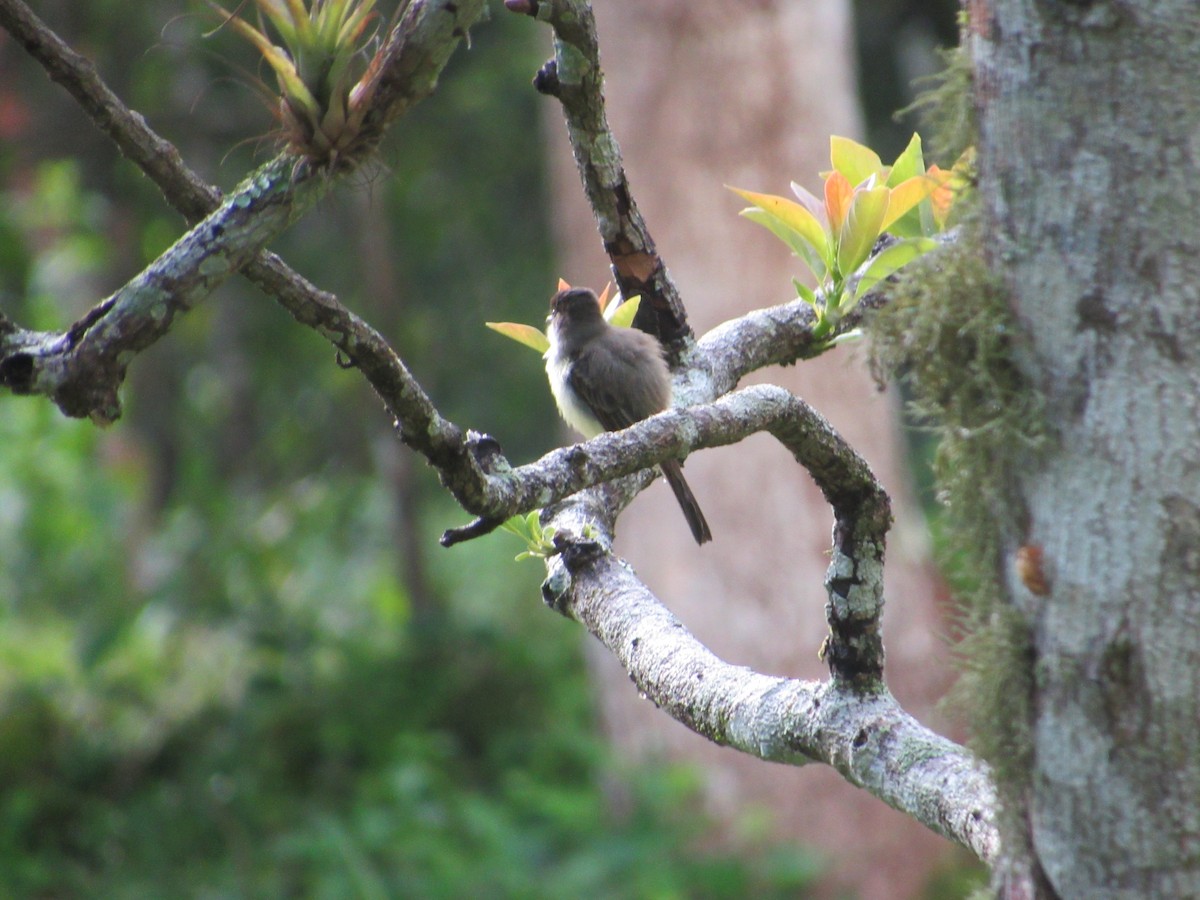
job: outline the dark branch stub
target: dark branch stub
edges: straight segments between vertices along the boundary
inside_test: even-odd
[[[551,609],[568,618],[572,618],[569,601],[569,592],[572,579],[587,567],[603,559],[606,555],[605,547],[598,541],[587,538],[573,538],[557,533],[552,540],[558,556],[563,561],[563,567],[550,574],[541,586],[541,592],[544,603]]]
[[[561,84],[558,77],[557,62],[553,58],[542,65],[533,80],[533,86],[539,93],[558,98],[561,91]]]
[[[16,352],[0,360],[0,384],[18,395],[26,395],[32,393],[32,383],[34,372],[33,357],[27,352]]]
[[[490,534],[500,527],[506,520],[502,518],[479,517],[467,525],[445,530],[439,540],[439,544],[445,549],[467,541]]]

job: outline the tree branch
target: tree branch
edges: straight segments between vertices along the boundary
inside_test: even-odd
[[[120,416],[118,390],[130,360],[170,330],[176,316],[187,311],[205,298],[325,192],[324,179],[307,174],[292,177],[293,164],[282,156],[265,165],[243,183],[217,210],[187,233],[145,270],[86,314],[65,333],[13,352],[1,343],[0,382],[18,394],[41,394],[52,398],[65,414],[110,423]]]
[[[487,475],[482,507],[468,508],[494,523],[531,509],[545,508],[586,488],[644,470],[667,459],[682,458],[698,449],[729,445],[763,430],[773,435],[811,475],[834,511],[834,545],[826,581],[831,632],[823,652],[835,678],[855,685],[870,685],[883,676],[883,649],[878,627],[883,604],[882,572],[886,534],[891,522],[889,499],[864,461],[816,411],[781,387],[759,384],[733,393],[710,404],[669,410],[619,432],[606,433],[584,443],[553,451],[536,462],[512,469],[497,456],[484,461],[479,437],[472,443]],[[625,497],[608,496],[598,512],[593,498],[583,498],[585,513],[610,544],[616,514],[643,484],[639,479],[629,484]],[[465,533],[452,532],[442,538],[445,545],[474,537],[484,526],[474,522]]]
[[[634,324],[659,338],[673,352],[678,352],[692,335],[683,304],[634,199],[625,174],[620,149],[607,123],[594,18],[590,4],[581,0],[505,0],[507,9],[548,22],[554,30],[554,56],[538,73],[533,83],[538,91],[558,99],[562,106],[571,145],[588,202],[592,209],[618,288],[625,297],[639,295],[643,298]]]
[[[885,534],[890,521],[887,499],[860,458],[808,407],[776,387],[782,398],[739,392],[709,404],[663,414],[622,433],[567,450],[562,465],[543,459],[567,483],[586,482],[599,473],[587,472],[609,449],[602,441],[660,440],[658,452],[643,455],[629,442],[620,451],[644,463],[739,439],[736,435],[766,427],[807,467],[835,511],[834,548],[826,580],[830,634],[822,651],[834,677],[826,686],[770,678],[723,663],[692,638],[619,561],[606,552],[615,515],[646,479],[613,483],[543,511],[543,520],[560,528],[559,557],[551,562],[543,594],[548,603],[584,623],[621,661],[641,689],[676,719],[713,740],[765,758],[794,763],[816,758],[837,767],[848,779],[989,860],[997,855],[993,789],[987,770],[964,749],[923,729],[894,703],[882,683],[883,651],[879,631]],[[549,22],[555,31],[555,57],[537,74],[536,88],[560,99],[581,180],[622,293],[643,295],[637,326],[676,344],[676,402],[684,405],[707,402],[733,389],[745,374],[762,367],[819,355],[832,337],[854,329],[876,297],[868,297],[822,341],[813,340],[814,312],[801,300],[754,312],[714,329],[682,360],[691,336],[683,306],[634,203],[605,114],[594,20],[585,0],[505,0],[508,9]],[[601,526],[603,543],[575,538],[588,524]],[[487,516],[468,528],[485,532]],[[513,487],[520,481],[520,468],[510,473]],[[765,412],[775,403],[778,419]]]
[[[41,64],[51,79],[65,88],[99,128],[114,141],[121,153],[142,170],[162,191],[169,203],[193,223],[212,212],[221,202],[221,192],[186,168],[175,146],[151,130],[142,116],[125,106],[103,81],[90,60],[73,50],[50,29],[21,0],[0,0],[0,26],[6,29],[27,52]]]
[[[0,382],[19,393],[49,393],[68,415],[87,415],[110,422],[120,413],[117,392],[130,358],[168,330],[175,314],[186,311],[242,265],[253,280],[279,300],[297,320],[316,328],[360,366],[400,424],[401,437],[432,459],[443,462],[460,480],[478,477],[465,455],[460,431],[437,415],[431,402],[384,339],[335,300],[289,270],[277,256],[257,250],[319,196],[295,196],[304,184],[326,185],[312,173],[280,181],[277,159],[242,185],[251,188],[226,206],[206,227],[198,226],[142,275],[89,312],[64,335],[38,335],[17,329],[9,334],[0,333]],[[0,22],[76,99],[116,145],[158,185],[170,203],[191,220],[213,213],[222,195],[185,167],[172,145],[151,130],[140,115],[128,109],[100,79],[91,63],[70,49],[19,0],[0,0]],[[385,125],[431,92],[451,52],[482,11],[482,0],[455,3],[414,1],[389,36],[382,55],[372,113],[367,117],[377,141]],[[244,248],[222,238],[228,215],[240,220],[238,203],[257,203],[260,192],[281,207],[296,205],[287,216],[267,221]],[[178,287],[181,296],[163,296],[160,289]],[[85,390],[81,382],[94,376],[94,390]],[[273,185],[260,180],[273,171]],[[89,346],[77,351],[76,345],[86,338]]]
[[[712,741],[764,759],[796,765],[816,760],[835,767],[846,779],[942,835],[972,850],[985,863],[998,856],[999,841],[994,820],[995,792],[987,767],[963,748],[925,728],[902,710],[881,684],[869,691],[856,690],[837,680],[819,683],[766,676],[722,661],[696,640],[637,578],[626,564],[591,542],[564,542],[563,551],[552,564],[542,590],[547,603],[585,625],[620,661],[642,693],[678,721]]]

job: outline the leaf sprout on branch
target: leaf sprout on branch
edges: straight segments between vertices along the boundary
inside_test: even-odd
[[[956,194],[966,185],[970,150],[948,171],[935,166],[925,167],[920,137],[916,133],[892,165],[885,167],[877,153],[847,137],[831,136],[831,171],[823,173],[823,199],[793,181],[791,187],[799,202],[780,196],[729,188],[752,204],[740,214],[768,229],[798,256],[816,278],[817,291],[792,278],[797,294],[813,308],[816,318],[812,337],[825,338],[844,315],[882,281],[938,245],[932,236],[947,228]],[[854,283],[853,277],[869,258],[880,236],[887,233],[900,239],[878,253]]]

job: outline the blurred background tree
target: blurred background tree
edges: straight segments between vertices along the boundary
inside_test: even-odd
[[[508,562],[517,548],[496,537],[453,552],[437,548],[436,536],[462,515],[398,445],[362,379],[333,365],[326,345],[236,280],[137,361],[126,393],[127,417],[109,432],[63,418],[46,402],[0,396],[0,891],[11,896],[796,897],[819,870],[813,855],[780,845],[755,816],[725,824],[719,850],[701,813],[697,776],[686,767],[621,763],[602,737],[576,630],[534,602],[540,569]],[[545,34],[517,17],[495,15],[452,62],[436,95],[395,126],[375,171],[334,194],[275,249],[387,334],[448,416],[497,436],[513,459],[531,458],[559,440],[542,373],[481,326],[485,319],[529,320],[560,274],[554,252],[541,99],[526,85],[546,53]],[[6,35],[0,36],[0,307],[29,327],[61,327],[153,258],[181,232],[181,220]],[[258,66],[250,49],[222,36],[202,38],[213,22],[187,2],[46,0],[37,11],[210,180],[227,188],[269,152],[269,115],[251,85]],[[950,5],[859,0],[860,47],[886,22],[910,22],[907,74],[933,34],[945,38]],[[894,153],[881,123],[879,148]]]

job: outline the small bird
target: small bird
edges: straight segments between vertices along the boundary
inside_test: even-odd
[[[587,288],[569,288],[553,295],[548,323],[549,347],[545,354],[547,376],[559,411],[566,422],[590,439],[604,431],[620,430],[668,408],[671,397],[670,375],[660,343],[652,336],[637,329],[611,326],[603,317],[596,294]],[[683,475],[679,461],[668,460],[659,464],[699,545],[713,539],[709,526]]]

